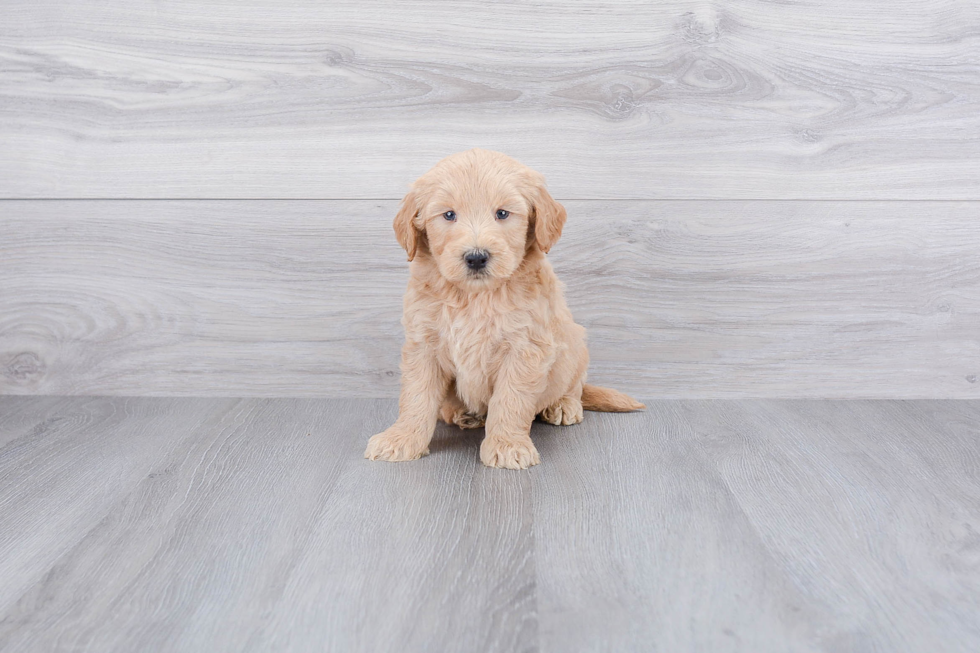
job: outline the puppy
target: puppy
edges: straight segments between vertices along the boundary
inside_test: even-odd
[[[543,176],[502,153],[473,149],[444,158],[414,183],[394,219],[394,231],[411,264],[402,322],[406,336],[401,362],[402,379],[398,418],[393,426],[370,438],[364,457],[374,460],[407,461],[426,455],[438,419],[466,428],[487,427],[480,453],[484,465],[521,470],[539,463],[539,455],[529,436],[534,417],[558,426],[581,423],[584,410],[627,412],[645,407],[619,391],[584,384],[589,360],[583,327],[575,323],[564,299],[562,287],[545,255],[560,237],[567,212],[546,190]]]

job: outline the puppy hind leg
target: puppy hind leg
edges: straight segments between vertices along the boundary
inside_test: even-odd
[[[456,393],[455,384],[452,384],[440,409],[440,419],[447,424],[454,424],[463,429],[474,429],[484,427],[486,417],[468,412],[465,406]]]
[[[540,413],[540,417],[544,422],[555,425],[570,425],[582,423],[584,414],[583,407],[580,399],[570,395],[566,395]]]
[[[580,381],[570,392],[565,394],[557,401],[543,410],[539,415],[542,421],[554,425],[571,425],[581,423],[585,414],[581,400],[582,385]]]

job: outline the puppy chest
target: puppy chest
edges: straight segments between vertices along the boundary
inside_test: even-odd
[[[476,324],[466,320],[456,320],[445,325],[447,327],[440,330],[441,348],[448,363],[456,373],[478,373],[485,377],[495,372],[499,367],[506,345],[506,339],[495,324],[491,322]]]

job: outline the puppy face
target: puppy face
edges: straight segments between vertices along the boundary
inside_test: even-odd
[[[470,150],[445,158],[419,179],[405,198],[394,223],[396,234],[412,260],[420,248],[427,250],[444,278],[468,290],[476,290],[496,285],[510,277],[519,266],[529,250],[535,247],[547,252],[559,237],[565,220],[565,209],[548,194],[541,175],[503,154],[482,150]]]
[[[475,175],[466,175],[454,179],[448,184],[439,184],[431,192],[419,213],[419,218],[423,225],[429,249],[443,277],[462,286],[474,289],[511,276],[523,259],[527,237],[530,207],[513,183],[505,178],[488,178]]]

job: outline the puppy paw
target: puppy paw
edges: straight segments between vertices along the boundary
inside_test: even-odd
[[[570,396],[564,396],[558,401],[544,410],[540,415],[543,421],[555,425],[569,425],[581,423],[583,420],[584,413],[582,404],[580,400]]]
[[[415,460],[429,453],[427,443],[424,438],[420,438],[417,434],[406,432],[393,426],[381,433],[375,435],[370,438],[364,454],[365,458],[372,460],[381,460],[393,462]]]
[[[480,459],[487,467],[514,469],[524,469],[540,463],[540,458],[538,452],[529,438],[513,440],[507,440],[491,438],[485,438],[481,446]]]
[[[486,416],[468,412],[458,399],[447,399],[440,408],[440,419],[447,424],[454,424],[463,429],[471,429],[480,428],[485,425]]]
[[[463,429],[473,429],[485,427],[485,416],[476,415],[460,411],[453,416],[453,423]]]

